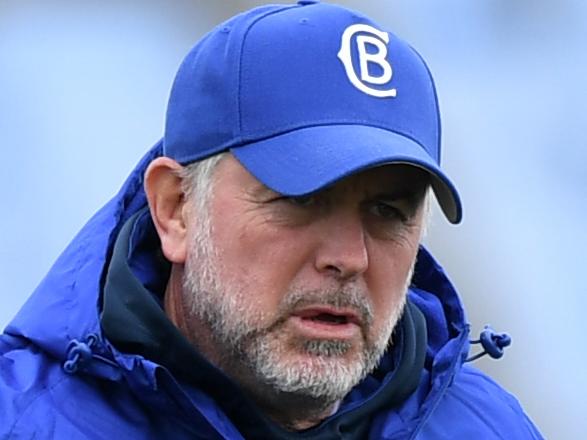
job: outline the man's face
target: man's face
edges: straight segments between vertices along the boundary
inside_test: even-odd
[[[189,249],[184,274],[184,298],[191,314],[188,320],[193,333],[190,337],[204,355],[252,393],[306,396],[330,404],[344,397],[350,389],[375,367],[386,348],[392,331],[402,312],[422,230],[423,204],[427,182],[426,173],[413,167],[397,165],[377,168],[350,177],[312,196],[297,198],[283,197],[264,186],[243,168],[232,156],[228,155],[217,167],[208,213],[209,226],[196,212],[188,226]]]

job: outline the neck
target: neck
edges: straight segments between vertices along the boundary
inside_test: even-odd
[[[272,404],[268,405],[268,399],[266,395],[262,400],[256,400],[256,402],[268,417],[274,422],[284,428],[291,431],[299,431],[311,428],[319,424],[325,419],[336,412],[339,406],[340,402],[328,403],[318,400],[302,396],[285,396],[282,394],[273,394]]]

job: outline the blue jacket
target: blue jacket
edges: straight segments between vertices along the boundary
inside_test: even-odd
[[[165,338],[183,344],[160,310],[156,296],[147,296],[139,300],[126,296],[124,288],[105,298],[109,284],[117,283],[113,260],[125,254],[145,291],[157,291],[165,277],[141,263],[143,257],[157,250],[136,243],[135,236],[146,202],[142,186],[142,177],[147,164],[162,152],[160,142],[141,160],[118,194],[91,219],[61,255],[40,285],[0,337],[0,439],[189,439],[294,438],[315,439],[338,438],[401,439],[529,439],[542,438],[514,398],[488,377],[465,362],[469,351],[469,330],[459,298],[443,271],[424,248],[420,250],[407,313],[419,326],[405,321],[394,349],[387,353],[376,371],[352,391],[337,413],[314,429],[296,434],[272,430],[255,422],[255,429],[236,423],[234,415],[240,413],[257,417],[252,405],[223,376],[194,353],[167,368]],[[137,322],[130,311],[138,304],[150,311]],[[185,380],[181,366],[196,371],[197,381]],[[151,326],[164,328],[163,336],[153,335]],[[139,346],[141,340],[157,340],[147,348]]]

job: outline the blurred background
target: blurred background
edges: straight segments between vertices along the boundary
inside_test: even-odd
[[[580,439],[586,435],[587,354],[582,342],[587,330],[587,289],[579,276],[585,263],[587,199],[587,151],[584,132],[587,125],[587,2],[580,0],[444,0],[342,0],[338,2],[377,18],[381,25],[408,40],[425,57],[437,81],[443,118],[444,165],[460,189],[466,210],[463,224],[451,227],[436,210],[427,243],[460,289],[475,336],[487,322],[513,336],[513,344],[501,361],[481,360],[476,363],[516,395],[548,439]],[[115,192],[143,153],[162,135],[167,95],[177,66],[194,42],[215,24],[261,1],[64,1],[0,0],[0,201],[0,328],[6,325],[80,227]]]

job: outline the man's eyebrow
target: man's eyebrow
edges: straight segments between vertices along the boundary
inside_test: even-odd
[[[372,198],[392,201],[402,200],[415,201],[424,195],[426,191],[426,186],[415,188],[404,188],[393,190],[387,190],[383,192],[379,192],[375,194]]]

